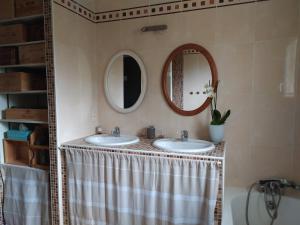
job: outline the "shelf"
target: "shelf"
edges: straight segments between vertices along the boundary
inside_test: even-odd
[[[35,151],[45,151],[49,150],[49,146],[43,145],[32,145],[29,147]]]
[[[0,122],[11,123],[20,123],[35,124],[48,124],[48,122],[44,121],[27,120],[13,119],[0,119]]]
[[[9,65],[0,65],[0,69],[6,69],[21,68],[42,68],[46,67],[46,64],[44,63],[37,63],[35,64],[25,64]]]
[[[22,162],[24,161],[15,160],[14,161],[6,162],[5,161],[4,166],[6,164],[7,165],[11,165],[24,166],[28,167],[29,166],[28,163]]]
[[[18,17],[10,19],[0,20],[0,25],[11,24],[21,23],[25,23],[30,22],[36,20],[40,20],[44,18],[44,15],[42,14],[38,14],[40,15],[35,15],[23,17]]]
[[[4,44],[0,44],[0,47],[6,47],[17,46],[21,46],[34,44],[38,44],[45,43],[45,41],[43,40],[39,41],[33,41],[29,42],[15,43]]]
[[[44,170],[49,170],[50,166],[46,165],[43,165],[37,164],[32,167],[35,168],[36,168]]]
[[[17,140],[8,138],[4,138],[3,140],[13,142],[19,142],[28,143],[29,141],[28,140],[24,141],[26,140]]]
[[[19,95],[24,94],[47,94],[47,90],[31,90],[29,91],[23,91],[7,92],[0,92],[0,95],[17,95],[21,94]]]

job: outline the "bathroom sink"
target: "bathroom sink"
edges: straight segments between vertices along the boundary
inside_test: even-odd
[[[167,138],[165,139],[161,139],[154,141],[153,146],[162,150],[170,152],[179,153],[200,153],[210,151],[212,150],[216,147],[213,143],[206,141],[195,139],[189,139],[185,141],[180,140],[180,139]]]
[[[96,145],[103,146],[121,146],[134,144],[139,142],[139,138],[135,136],[125,135],[116,136],[104,134],[100,134],[102,135],[95,135],[85,138],[85,142]]]

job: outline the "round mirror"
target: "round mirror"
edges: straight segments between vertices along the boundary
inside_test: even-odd
[[[111,106],[117,111],[123,113],[128,113],[134,111],[141,104],[145,94],[146,90],[146,73],[144,65],[141,59],[134,53],[130,51],[121,51],[114,56],[111,60],[106,70],[105,78],[104,82],[105,90],[105,94],[108,101]]]
[[[163,93],[168,104],[175,112],[181,115],[188,116],[196,115],[206,109],[209,105],[211,101],[204,92],[204,88],[206,84],[211,84],[215,89],[217,85],[217,71],[215,63],[210,53],[204,48],[195,44],[186,44],[179,47],[172,52],[165,63],[162,76],[162,85]]]

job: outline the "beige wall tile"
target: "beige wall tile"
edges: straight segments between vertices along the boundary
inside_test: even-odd
[[[215,49],[216,52],[214,56],[218,66],[219,79],[221,80],[220,86],[222,94],[239,93],[251,93],[253,84],[253,44],[226,44],[222,45],[216,44]]]
[[[252,146],[251,151],[252,156],[251,157],[252,165],[253,165],[251,170],[253,181],[260,179],[274,177],[283,177],[288,179],[292,179],[292,154],[293,148],[285,148],[272,147],[258,146]]]
[[[251,149],[248,145],[243,145],[227,144],[226,160],[225,183],[226,186],[244,186],[242,187],[248,186],[254,182],[255,180],[255,176],[253,173],[253,167],[254,163],[251,159]]]
[[[95,57],[94,52],[95,34],[93,25],[80,17],[67,11],[54,4],[54,21],[53,25],[55,38],[54,39],[54,50],[56,85],[57,127],[58,137],[58,145],[60,143],[87,135],[94,131],[96,121],[98,120],[97,95],[97,90],[93,82],[96,78],[94,73]]]
[[[277,39],[266,41],[256,42],[254,48],[254,73],[253,86],[255,93],[263,94],[284,95],[283,91],[279,88],[289,79],[293,79],[294,81],[286,83],[292,85],[294,88],[295,84],[295,72],[290,70],[291,66],[291,63],[294,67],[296,63],[296,58],[289,57],[296,51],[297,43],[297,38],[288,38],[286,39]]]
[[[297,36],[298,15],[299,13],[297,5],[298,4],[298,0],[274,0],[268,1],[258,3],[256,7],[255,18],[255,39],[259,41],[260,40],[267,40],[279,38],[289,37],[293,37]]]
[[[242,5],[220,8],[217,9],[216,24],[216,43],[252,43],[254,40],[254,18],[253,16],[255,12],[255,4],[246,4]]]

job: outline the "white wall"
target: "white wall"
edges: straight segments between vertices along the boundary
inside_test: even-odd
[[[212,80],[210,68],[207,59],[203,55],[199,54],[184,54],[183,59],[183,72],[184,76],[183,77],[183,110],[194,110],[199,107],[202,103],[206,101],[207,95],[203,94],[204,89],[204,85],[210,83],[208,82]],[[191,96],[190,92],[194,92]],[[196,93],[199,92],[199,94]]]
[[[110,96],[112,100],[115,104],[121,108],[124,108],[124,68],[123,57],[121,56],[116,59],[115,60],[111,67],[109,74],[108,81],[108,87]]]

